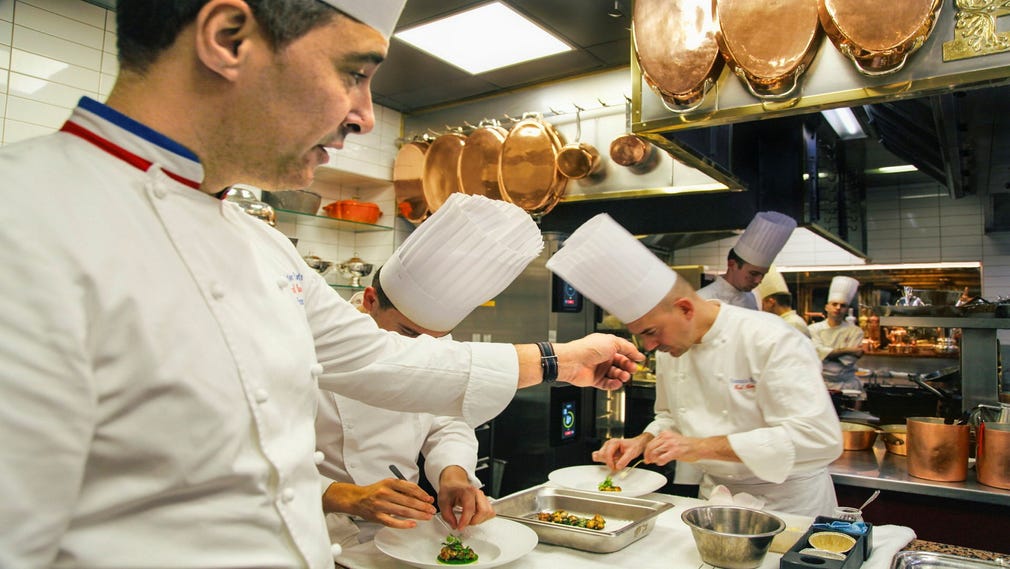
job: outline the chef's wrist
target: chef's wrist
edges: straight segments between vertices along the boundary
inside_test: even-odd
[[[552,343],[545,341],[536,343],[540,353],[541,379],[542,383],[554,383],[558,380],[559,374],[559,360]]]

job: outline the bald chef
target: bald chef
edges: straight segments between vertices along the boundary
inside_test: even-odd
[[[755,293],[759,299],[762,310],[779,316],[788,324],[807,337],[811,336],[807,323],[793,308],[793,297],[783,276],[773,265],[766,274],[759,285],[755,289]]]
[[[691,462],[703,471],[699,495],[707,499],[715,486],[724,485],[733,493],[746,492],[764,500],[768,509],[803,515],[831,514],[837,502],[827,466],[842,453],[841,426],[820,376],[820,362],[811,342],[773,315],[701,298],[692,287],[605,213],[591,219],[568,238],[564,247],[549,260],[547,267],[626,324],[647,350],[658,350],[655,417],[642,434],[630,439],[609,439],[592,457],[616,471],[643,453],[645,462],[662,465],[674,460]],[[620,267],[602,274],[598,267]]]
[[[321,389],[316,425],[317,447],[325,457],[319,468],[324,480],[323,504],[332,541],[346,547],[370,540],[382,525],[400,528],[414,528],[416,519],[429,519],[434,512],[431,498],[417,484],[420,478],[418,456],[423,455],[425,475],[438,495],[439,514],[454,528],[481,523],[495,514],[475,474],[478,446],[474,430],[459,417],[391,411],[372,406]],[[373,285],[362,292],[360,311],[370,314],[380,327],[407,336],[451,337],[449,332],[478,306],[498,295],[544,248],[540,229],[527,213],[515,205],[475,195],[453,193],[440,209],[417,227],[374,277]],[[407,480],[392,480],[389,465],[395,465]]]
[[[755,310],[758,309],[757,301],[752,291],[760,282],[791,235],[797,223],[789,216],[774,211],[758,212],[727,256],[727,271],[721,276],[717,276],[715,281],[699,290],[697,294],[706,299],[718,299],[725,303]]]

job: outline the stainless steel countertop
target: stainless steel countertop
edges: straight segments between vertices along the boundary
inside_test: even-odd
[[[1010,505],[1010,491],[980,484],[976,479],[976,475],[973,465],[969,469],[966,480],[962,482],[939,482],[914,477],[907,473],[907,457],[888,453],[882,441],[878,441],[871,450],[857,451],[844,451],[842,456],[828,467],[833,480],[836,484],[910,493],[1001,505]]]

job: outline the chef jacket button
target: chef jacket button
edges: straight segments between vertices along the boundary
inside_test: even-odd
[[[324,462],[325,458],[325,454],[321,451],[316,451],[314,454],[314,461],[316,465],[322,464]]]
[[[331,555],[335,561],[342,553],[342,548],[339,544],[333,543],[335,544],[331,544]]]
[[[686,408],[681,407],[681,408],[678,409],[678,413],[683,414],[686,412]]]
[[[211,287],[211,294],[213,298],[219,300],[224,297],[225,293],[224,289],[219,283],[214,283]]]
[[[724,415],[724,416],[729,414],[728,410],[724,410],[726,409],[722,410],[722,415]]]
[[[282,290],[283,290],[288,287],[289,283],[289,281],[284,277],[279,277],[276,282],[278,288]]]
[[[310,368],[310,372],[313,377],[319,377],[323,372],[323,367],[320,363],[316,363]]]
[[[295,492],[293,488],[288,487],[283,490],[281,497],[284,502],[292,502],[295,498]]]
[[[720,380],[724,379],[724,374],[720,373],[716,373],[718,374],[715,374],[715,377]]]
[[[269,398],[268,392],[264,389],[258,389],[254,392],[254,396],[257,403],[265,403]]]

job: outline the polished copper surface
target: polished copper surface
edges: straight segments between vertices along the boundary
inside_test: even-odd
[[[753,95],[764,98],[790,97],[796,93],[800,78],[815,56],[822,37],[818,19],[817,0],[780,0],[773,2],[755,2],[751,0],[719,0],[716,4],[716,17],[719,27],[717,38],[722,52],[730,67],[744,82]]]
[[[557,161],[558,170],[564,175],[571,179],[582,179],[599,171],[602,165],[601,157],[598,150],[588,143],[580,142],[567,144],[559,153]]]
[[[859,71],[868,75],[880,75],[894,72],[900,69],[911,54],[923,44],[935,25],[941,4],[940,0],[903,0],[896,2],[883,2],[876,0],[819,0],[818,8],[821,25],[838,50],[851,59]]]
[[[551,125],[538,118],[525,118],[514,125],[503,142],[499,165],[499,181],[504,193],[516,204],[528,212],[542,214],[553,208],[563,193],[567,179],[558,172],[556,165],[557,156],[563,144]]]
[[[616,164],[627,167],[636,173],[646,173],[652,171],[659,164],[660,158],[659,151],[651,143],[632,134],[625,134],[614,139],[610,146],[610,157]]]
[[[977,433],[976,466],[978,482],[989,486],[1006,489],[1010,489],[1010,425],[1006,424],[982,422],[979,426]]]
[[[423,190],[422,179],[425,153],[430,143],[423,141],[414,141],[404,144],[398,151],[394,162],[393,177],[395,198],[398,209],[407,220],[415,224],[421,223],[428,216],[428,205]]]
[[[460,191],[458,172],[458,166],[459,158],[467,138],[458,133],[448,133],[439,136],[432,142],[425,155],[422,179],[423,190],[430,212],[434,213],[448,198],[452,193]]]
[[[480,126],[467,137],[458,162],[458,178],[461,189],[464,193],[483,196],[493,199],[510,201],[507,195],[501,191],[498,174],[499,160],[503,143],[508,133],[506,129],[500,126],[492,124]]]
[[[634,4],[632,19],[634,44],[636,57],[648,84],[669,102],[678,105],[691,105],[703,98],[706,88],[717,80],[723,66],[716,38],[717,27],[713,13],[713,2],[709,0],[637,0]]]
[[[930,480],[948,482],[965,481],[967,474],[969,447],[969,425],[946,425],[943,418],[927,417],[909,417],[906,421],[907,426],[908,462],[908,473],[912,476]]]

